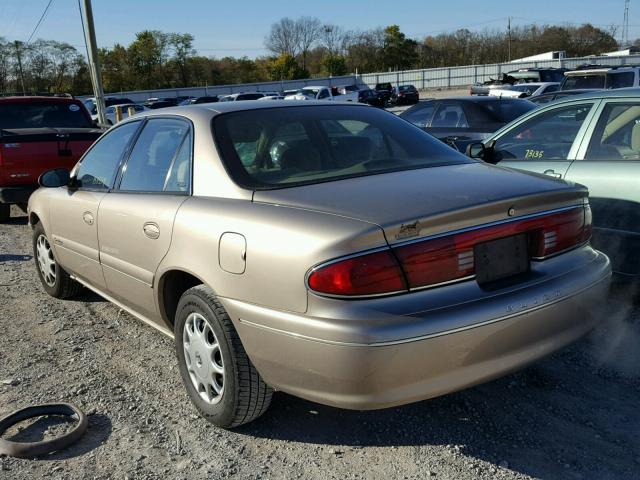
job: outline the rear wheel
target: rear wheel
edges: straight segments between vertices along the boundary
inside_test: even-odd
[[[10,204],[6,204],[0,203],[0,223],[4,223],[9,221],[10,217],[10,212],[11,206]]]
[[[188,290],[183,294],[178,304],[174,328],[176,350],[180,372],[189,397],[203,417],[219,427],[232,428],[250,422],[264,413],[270,404],[273,390],[265,384],[248,357],[237,333],[227,313],[209,288],[203,285],[199,285]]]
[[[44,289],[47,293],[53,297],[62,299],[69,298],[76,295],[82,288],[81,284],[72,279],[69,275],[57,262],[54,255],[48,238],[41,223],[35,225],[33,233],[33,246],[34,258],[38,274]]]

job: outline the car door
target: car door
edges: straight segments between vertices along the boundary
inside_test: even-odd
[[[61,265],[68,271],[98,289],[104,289],[105,283],[100,264],[97,232],[99,205],[114,182],[122,159],[131,140],[142,122],[132,122],[113,129],[101,137],[97,141],[87,152],[72,172],[73,186],[59,189],[51,196],[50,211],[50,229],[56,257]]]
[[[172,117],[147,119],[123,166],[115,187],[101,202],[98,214],[100,257],[107,290],[115,299],[146,317],[152,319],[156,318],[157,311],[155,306],[153,286],[155,273],[159,264],[168,251],[171,240],[174,219],[179,208],[191,191],[192,126],[186,119]]]
[[[568,104],[562,104],[552,107],[548,107],[516,123],[512,127],[499,132],[495,139],[491,161],[500,165],[530,171],[541,173],[557,178],[563,178],[575,156],[581,140],[593,117],[594,110],[597,100],[587,100]]]
[[[614,271],[621,274],[640,276],[640,100],[620,99],[603,102],[599,111],[599,117],[590,137],[585,139],[578,153],[578,159],[572,163],[567,174],[567,179],[585,185],[589,188],[594,227],[592,241],[594,247],[606,253],[611,259]]]

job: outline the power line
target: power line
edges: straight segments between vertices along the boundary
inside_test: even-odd
[[[43,21],[49,9],[49,8],[53,2],[53,0],[49,0],[41,16],[32,32],[27,41],[26,44],[29,44],[31,40],[37,31],[39,27]]]

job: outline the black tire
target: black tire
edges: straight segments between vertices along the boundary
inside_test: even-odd
[[[5,223],[9,221],[10,217],[11,205],[9,204],[0,203],[0,223]]]
[[[44,289],[50,296],[60,299],[65,299],[70,298],[78,294],[84,288],[81,284],[72,279],[69,275],[59,264],[54,257],[55,280],[52,282],[46,280],[40,267],[38,253],[38,239],[43,236],[48,244],[49,240],[41,223],[38,223],[34,226],[32,243],[33,247],[33,256],[37,272]],[[51,255],[53,258],[53,251]]]
[[[188,290],[182,296],[177,307],[174,326],[175,344],[180,374],[190,399],[202,416],[215,425],[224,428],[232,428],[252,421],[262,415],[268,408],[271,402],[273,391],[262,379],[248,357],[232,322],[223,306],[219,303],[211,289],[203,285],[199,285]],[[203,317],[213,332],[217,341],[224,371],[222,393],[217,403],[210,403],[204,400],[194,385],[187,366],[184,337],[185,325],[190,318],[194,318],[193,313]]]

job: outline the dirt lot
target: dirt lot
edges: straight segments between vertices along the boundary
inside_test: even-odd
[[[610,301],[600,314],[608,320],[604,326],[582,342],[519,373],[470,390],[403,407],[371,412],[344,411],[307,402],[284,394],[276,394],[271,409],[260,420],[232,432],[217,429],[198,417],[184,393],[175,363],[172,341],[89,292],[74,301],[57,301],[43,294],[31,259],[30,232],[24,216],[0,227],[0,402],[0,416],[27,404],[57,401],[74,401],[89,413],[89,431],[75,447],[38,460],[0,459],[0,479],[62,478],[76,479],[235,478],[373,479],[410,478],[461,479],[467,478],[622,479],[640,478],[640,312],[620,300]],[[37,421],[21,431],[13,430],[6,436],[22,440],[39,438],[68,427],[53,420]]]

